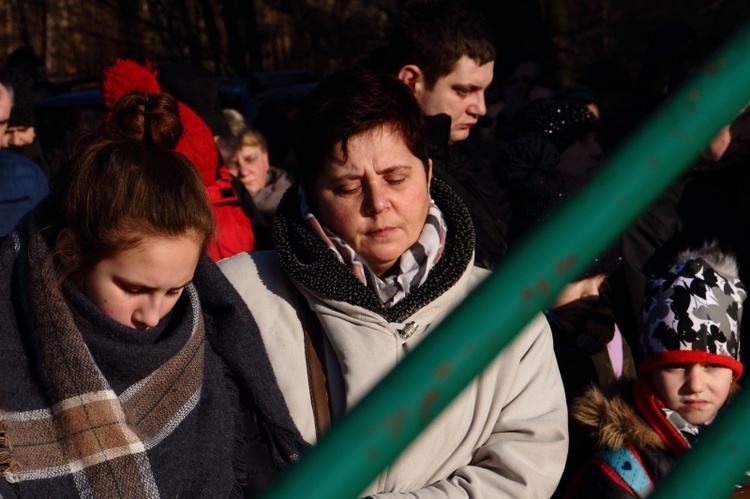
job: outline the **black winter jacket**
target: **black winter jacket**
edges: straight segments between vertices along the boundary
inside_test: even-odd
[[[446,183],[457,193],[469,210],[476,234],[476,250],[475,265],[491,270],[507,249],[507,218],[510,213],[510,205],[506,198],[505,191],[494,181],[494,171],[497,161],[495,153],[491,146],[480,143],[471,138],[454,144],[449,144],[450,118],[444,113],[427,118],[430,134],[430,156],[433,162],[433,174]]]

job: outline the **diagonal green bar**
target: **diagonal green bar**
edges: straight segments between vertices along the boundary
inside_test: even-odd
[[[395,369],[344,418],[337,422],[312,450],[268,491],[266,498],[355,498],[483,368],[514,338],[518,331],[561,290],[564,284],[580,275],[592,260],[606,249],[674,180],[710,140],[748,101],[744,89],[750,78],[750,28],[749,24],[736,34],[691,81],[618,151],[614,154],[587,188],[513,251],[495,272]],[[721,486],[718,469],[713,469],[711,480],[717,488]],[[730,430],[738,434],[748,429],[743,425]],[[699,480],[699,474],[685,480]]]

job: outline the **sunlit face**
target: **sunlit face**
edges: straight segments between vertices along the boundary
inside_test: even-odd
[[[450,143],[464,140],[468,137],[471,127],[475,125],[480,117],[486,114],[486,109],[484,93],[492,81],[494,62],[489,62],[480,66],[477,62],[463,55],[456,63],[453,70],[449,74],[439,78],[432,89],[427,89],[422,86],[415,89],[415,95],[426,115],[430,116],[442,113],[449,115],[451,119]]]
[[[578,177],[584,177],[588,175],[601,164],[604,156],[603,149],[600,142],[599,134],[595,131],[587,131],[572,144],[560,153],[560,161],[558,168],[571,174]]]
[[[320,222],[350,245],[367,263],[376,275],[380,276],[390,269],[403,253],[417,241],[425,223],[430,203],[429,188],[430,169],[426,171],[424,165],[408,148],[399,134],[387,128],[377,128],[351,138],[348,142],[346,161],[341,153],[322,169],[313,185],[311,195],[316,215]]]
[[[2,137],[2,148],[12,147],[19,147],[31,144],[34,140],[35,136],[35,131],[34,127],[7,127]]]
[[[11,110],[12,105],[10,95],[6,88],[0,83],[0,137],[4,137],[5,132],[7,127],[10,116]]]
[[[256,193],[265,187],[268,178],[269,164],[268,152],[263,150],[257,146],[252,146],[244,145],[238,150],[234,161],[228,165],[230,173],[238,178],[250,193]]]
[[[585,104],[586,108],[599,120],[601,119],[600,112],[600,110],[597,104],[593,102],[588,102],[586,103]]]
[[[598,301],[600,294],[600,289],[606,278],[604,274],[599,274],[579,280],[565,286],[550,308],[554,312],[561,317],[568,320],[572,320],[582,315],[591,308],[592,305]]]
[[[652,381],[655,391],[662,399],[667,407],[677,412],[688,422],[694,425],[700,425],[711,421],[722,407],[728,398],[733,380],[733,374],[731,369],[716,364],[698,363],[680,363],[657,367],[652,372]]]
[[[202,247],[196,237],[182,236],[177,238],[159,237],[148,237],[136,246],[122,251],[97,263],[91,271],[82,278],[78,284],[89,299],[111,318],[126,326],[141,330],[146,330],[157,325],[159,321],[171,311],[187,285],[192,281]]]

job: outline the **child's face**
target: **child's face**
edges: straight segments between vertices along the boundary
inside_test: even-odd
[[[681,363],[664,365],[654,369],[652,373],[652,381],[656,392],[663,400],[667,407],[677,412],[688,422],[694,425],[700,425],[711,421],[722,407],[728,398],[733,381],[732,369],[714,364],[694,363]]]
[[[576,281],[566,286],[558,296],[550,308],[554,312],[561,317],[568,320],[572,320],[585,313],[599,298],[599,291],[606,278],[604,274],[600,274]]]
[[[123,250],[112,256],[101,261],[84,277],[81,287],[90,300],[111,318],[120,323],[135,329],[145,330],[157,325],[160,320],[171,311],[185,288],[192,280],[200,256],[201,246],[196,238],[187,236],[172,238],[154,236],[145,239],[135,247]]]

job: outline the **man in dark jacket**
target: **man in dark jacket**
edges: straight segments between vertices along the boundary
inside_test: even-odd
[[[441,1],[418,6],[407,17],[388,49],[371,58],[369,67],[394,74],[411,88],[428,118],[434,174],[447,183],[457,192],[469,209],[476,232],[476,265],[491,269],[507,248],[505,218],[509,210],[504,193],[492,177],[495,163],[494,149],[469,137],[469,131],[486,112],[484,93],[492,80],[495,55],[494,45],[488,26],[480,14],[457,2]]]

